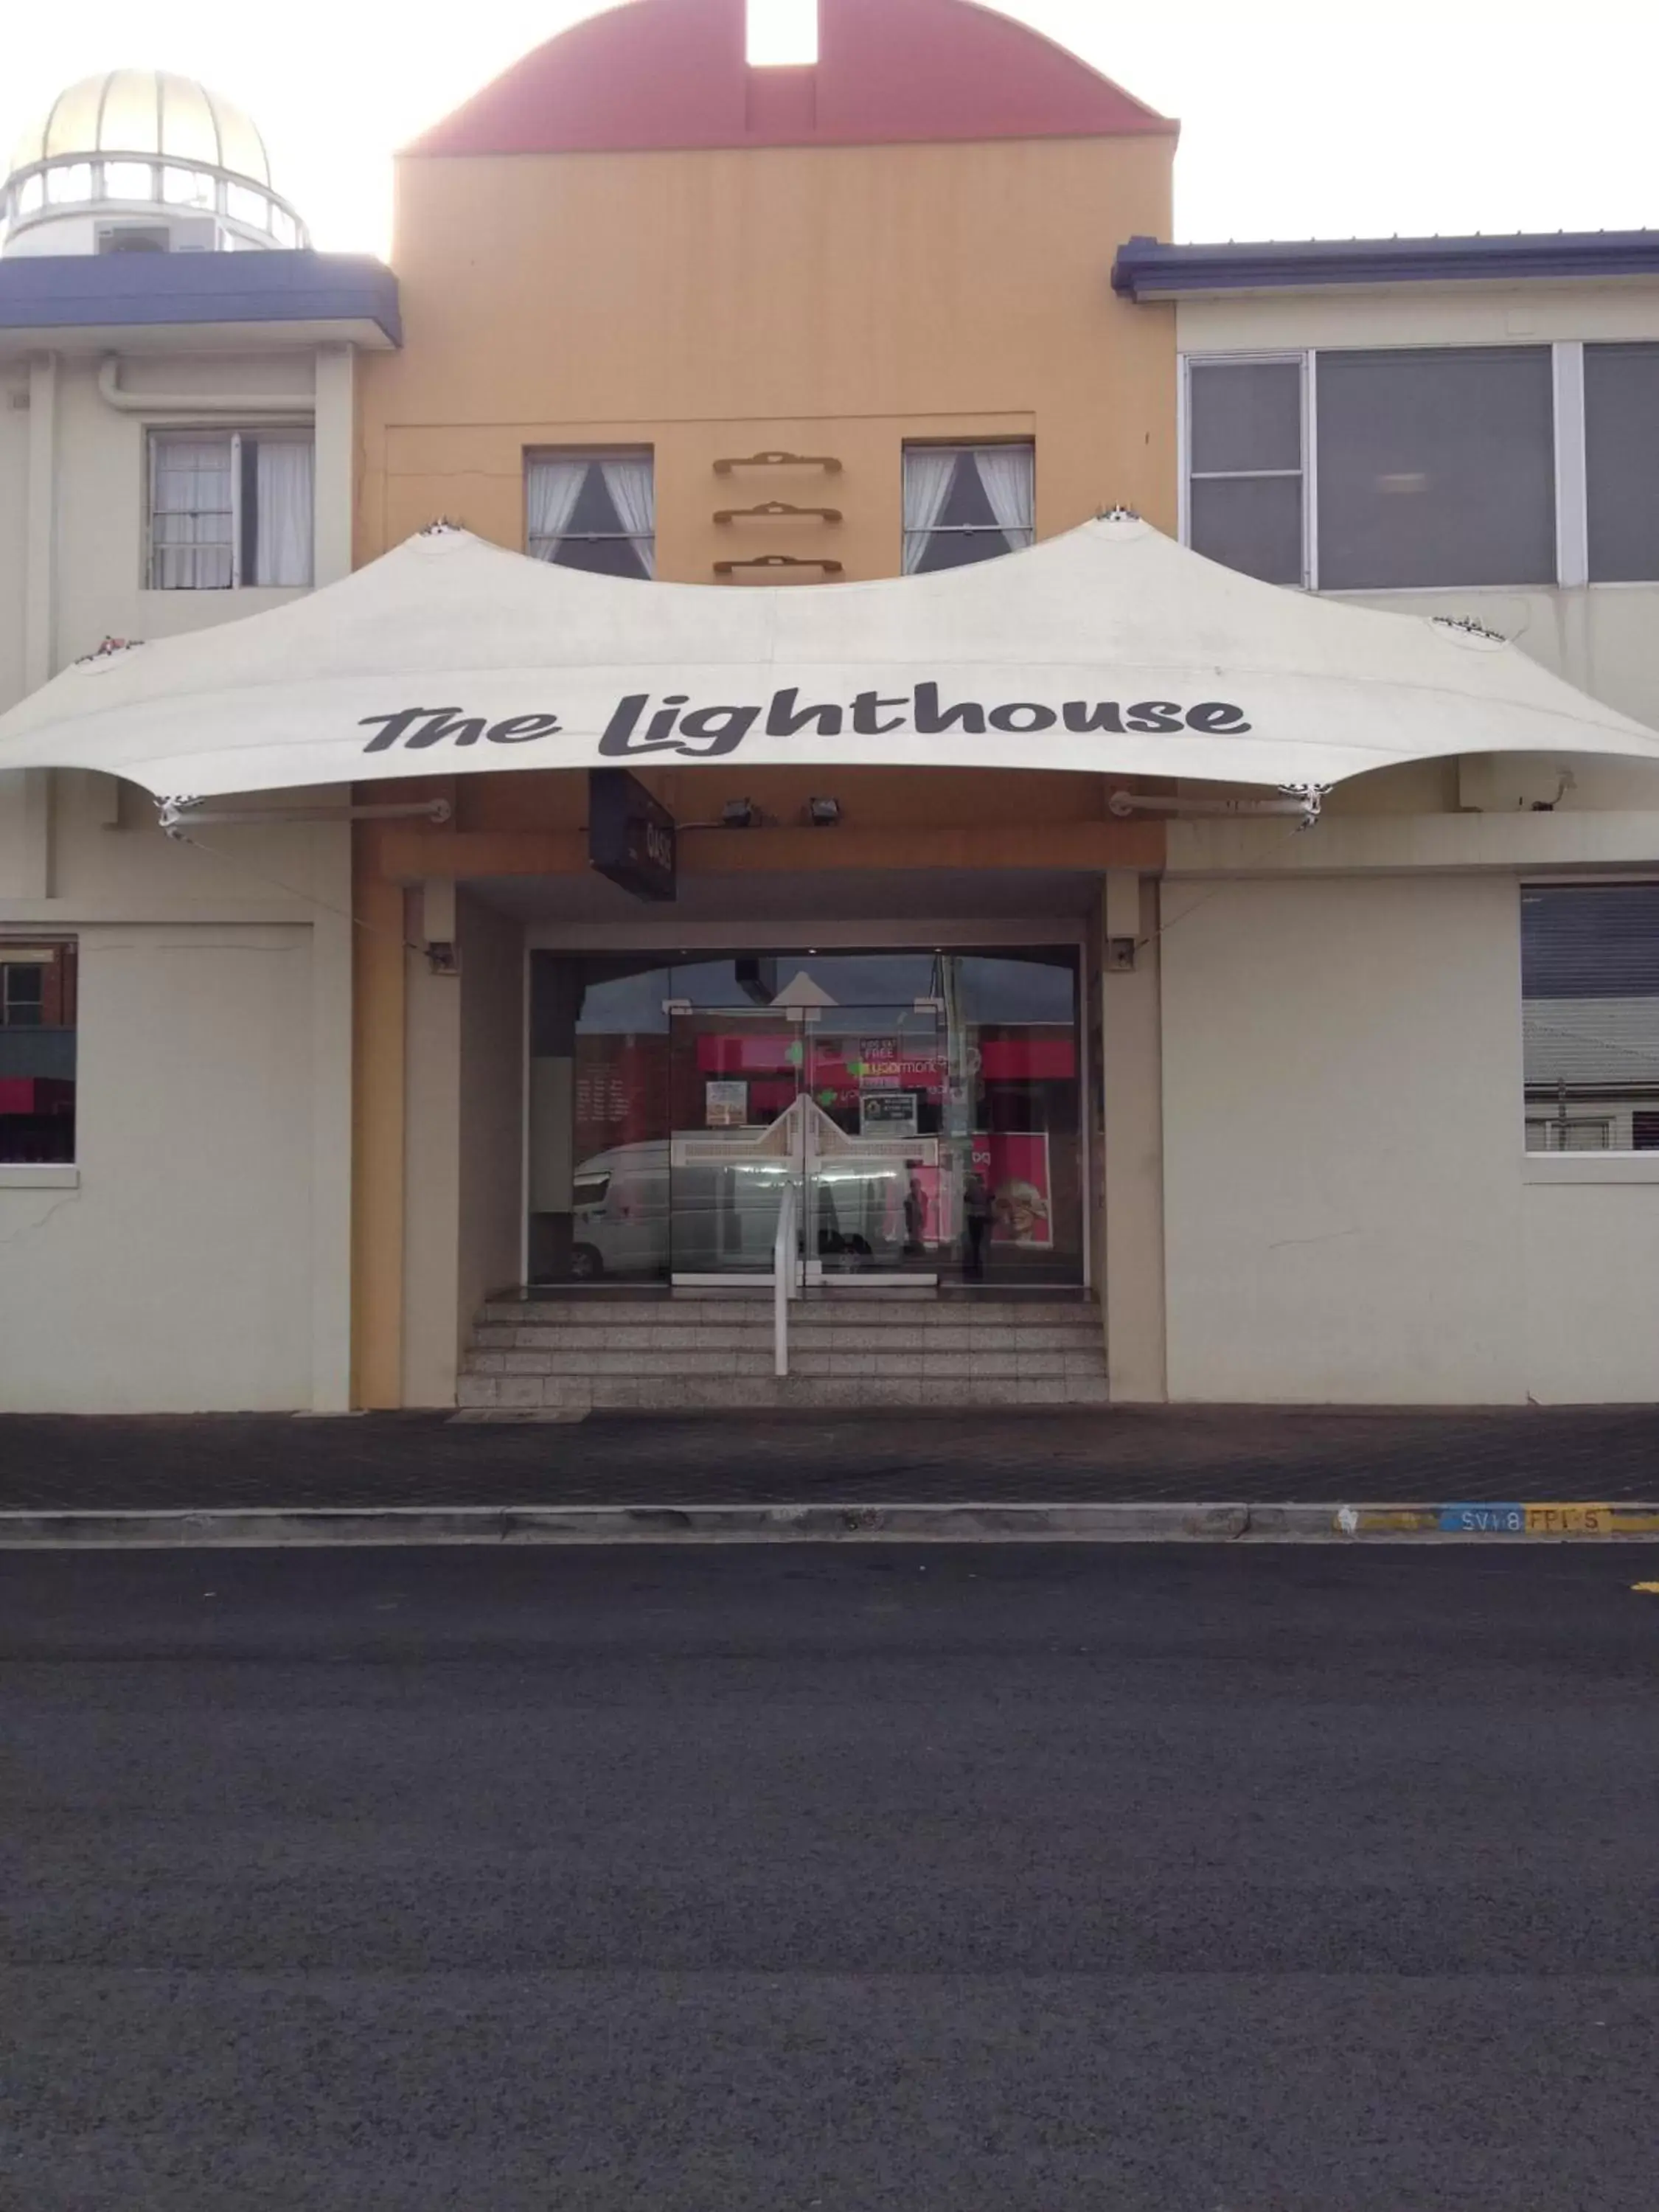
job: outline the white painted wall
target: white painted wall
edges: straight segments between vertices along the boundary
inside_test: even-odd
[[[1170,1394],[1175,1401],[1417,1403],[1517,1402],[1528,1387],[1522,1221],[1518,904],[1515,882],[1497,876],[1173,884],[1164,890],[1163,994],[1164,1153]]]
[[[1659,1157],[1644,1153],[1628,1159],[1534,1160],[1527,1164],[1523,1200],[1528,1380],[1529,1393],[1541,1403],[1652,1401],[1659,1398]]]
[[[72,1184],[57,1170],[0,1171],[0,1408],[111,1413],[291,1409],[313,1403],[312,1285],[316,1266],[312,1205],[313,950],[310,929],[294,927],[110,927],[80,929],[78,1164]]]
[[[0,1408],[94,1412],[343,1408],[349,1403],[352,872],[348,830],[334,824],[203,830],[198,848],[165,840],[148,794],[92,775],[0,777],[0,935],[70,934],[81,943],[77,1164],[70,1173],[0,1165]],[[96,356],[0,362],[0,708],[108,635],[158,637],[242,617],[297,596],[295,592],[152,592],[143,586],[146,416],[112,409],[98,392]],[[123,387],[156,395],[317,393],[319,575],[339,574],[349,566],[351,432],[350,352],[274,342],[258,355],[227,356],[180,337],[178,350],[123,360]],[[157,422],[179,426],[190,416],[160,410]]]

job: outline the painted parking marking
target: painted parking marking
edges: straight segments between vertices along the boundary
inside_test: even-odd
[[[1624,1507],[1603,1502],[1525,1503],[1502,1501],[1460,1503],[1422,1507],[1364,1507],[1344,1504],[1333,1514],[1333,1531],[1346,1537],[1423,1534],[1510,1538],[1613,1537],[1659,1536],[1659,1507],[1646,1505]]]
[[[1516,1534],[1528,1533],[1528,1509],[1518,1503],[1510,1504],[1456,1504],[1442,1508],[1439,1516],[1439,1528],[1443,1533]]]

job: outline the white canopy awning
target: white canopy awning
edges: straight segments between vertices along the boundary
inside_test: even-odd
[[[1473,626],[1333,603],[1261,583],[1200,557],[1133,517],[1111,516],[1006,557],[928,575],[813,588],[688,586],[618,580],[540,563],[448,528],[417,536],[356,574],[276,611],[77,663],[0,718],[0,769],[70,765],[123,775],[163,796],[203,796],[434,774],[721,760],[750,766],[809,764],[1032,768],[1305,787],[1424,757],[1499,751],[1617,755],[1659,762],[1659,737],[1552,675],[1514,646]]]

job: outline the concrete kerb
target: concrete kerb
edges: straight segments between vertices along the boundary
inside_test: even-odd
[[[1497,1542],[1613,1540],[1659,1538],[1659,1504],[1444,1505],[1248,1504],[1231,1502],[992,1504],[962,1504],[611,1505],[116,1510],[15,1510],[0,1512],[0,1549],[499,1544],[978,1542]]]

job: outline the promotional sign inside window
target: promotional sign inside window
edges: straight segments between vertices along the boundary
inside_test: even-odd
[[[705,1085],[705,1125],[709,1129],[743,1127],[747,1126],[749,1085],[744,1081],[727,1079],[708,1079]]]
[[[1051,1250],[1054,1243],[1048,1139],[1046,1133],[997,1133],[977,1135],[973,1139],[972,1165],[990,1190],[993,1212],[993,1243]]]
[[[862,1091],[860,1096],[860,1134],[916,1137],[919,1131],[919,1104],[917,1094],[912,1091],[878,1089]]]

